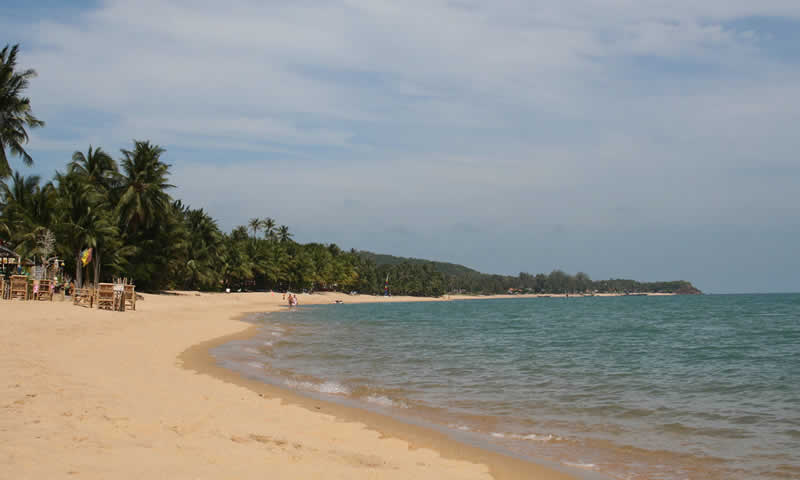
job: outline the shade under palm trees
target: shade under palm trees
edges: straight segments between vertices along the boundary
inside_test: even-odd
[[[21,157],[25,165],[33,165],[33,160],[23,147],[29,140],[27,129],[31,129],[43,126],[44,122],[36,118],[32,112],[29,98],[24,96],[24,92],[28,87],[30,79],[36,76],[35,70],[29,69],[20,72],[16,71],[18,44],[11,47],[7,45],[0,51],[0,178],[6,178],[12,173],[6,152]]]

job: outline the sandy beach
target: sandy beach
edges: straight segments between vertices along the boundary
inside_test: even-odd
[[[285,309],[281,294],[259,293],[207,294],[185,292],[174,295],[144,295],[135,312],[118,313],[74,306],[69,302],[0,301],[0,469],[4,478],[279,478],[496,479],[529,478],[549,480],[574,478],[567,473],[457,442],[442,434],[373,413],[298,396],[292,392],[245,379],[215,365],[207,349],[228,339],[248,334],[252,326],[237,319],[248,313]],[[408,298],[317,294],[299,296],[300,305],[317,303],[413,300]]]

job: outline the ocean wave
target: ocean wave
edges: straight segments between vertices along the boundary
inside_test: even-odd
[[[375,404],[384,407],[408,408],[408,405],[403,402],[393,400],[388,397],[381,395],[370,395],[365,398],[367,402]]]
[[[596,468],[596,465],[591,463],[571,462],[563,461],[562,463],[567,466],[573,467],[576,468],[586,469],[590,470]]]
[[[314,383],[306,381],[300,381],[288,379],[284,383],[289,387],[295,389],[311,391],[327,394],[346,395],[350,393],[350,391],[347,387],[336,382],[327,381],[322,383]]]
[[[460,431],[468,431],[472,430],[468,426],[460,424],[451,424],[447,426],[449,427]]]
[[[554,441],[558,441],[563,440],[563,438],[552,434],[543,435],[535,434],[529,434],[527,435],[518,435],[514,437],[516,438],[524,440],[545,442]]]
[[[543,442],[557,441],[564,440],[563,438],[552,434],[537,434],[533,433],[529,434],[514,434],[495,432],[490,433],[490,435],[495,438],[508,438],[516,440],[521,440]]]

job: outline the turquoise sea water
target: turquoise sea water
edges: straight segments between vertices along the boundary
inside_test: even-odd
[[[314,306],[258,317],[262,328],[258,337],[221,346],[214,353],[221,363],[244,373],[299,390],[353,400],[391,414],[415,418],[476,437],[522,455],[552,460],[623,479],[767,479],[800,478],[800,294],[656,297],[497,299],[425,303],[400,303]]]

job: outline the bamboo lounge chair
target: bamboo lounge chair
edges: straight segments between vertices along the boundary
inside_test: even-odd
[[[94,299],[92,289],[88,288],[77,288],[72,292],[73,302],[74,305],[82,305],[87,307],[92,308]]]
[[[28,280],[27,276],[23,275],[12,275],[10,283],[10,299],[19,298],[23,300],[28,300]]]
[[[114,300],[114,283],[99,283],[97,289],[97,301],[96,301],[98,309],[106,309],[113,310],[115,309]]]
[[[131,309],[135,311],[136,309],[136,299],[135,286],[131,284],[125,284],[124,287],[124,306],[130,306]]]
[[[35,289],[34,300],[47,301],[53,301],[53,296],[52,281],[47,279],[43,279],[38,281],[38,289]]]

